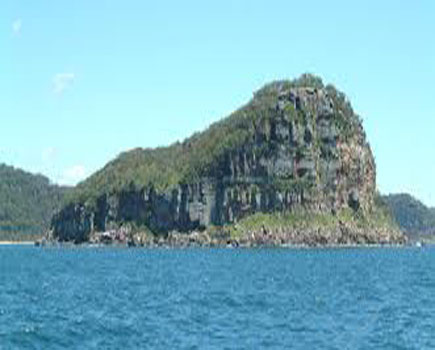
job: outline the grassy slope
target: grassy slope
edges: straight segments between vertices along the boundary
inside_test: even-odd
[[[273,230],[283,227],[287,228],[302,229],[310,227],[334,228],[338,227],[340,222],[351,223],[357,227],[366,228],[391,228],[396,230],[400,229],[392,217],[388,209],[382,203],[378,202],[373,210],[369,215],[361,216],[359,212],[354,212],[350,209],[344,209],[336,214],[298,212],[294,213],[257,213],[244,218],[234,225],[228,227],[230,235],[234,237],[240,237],[247,232],[260,230],[263,226]]]

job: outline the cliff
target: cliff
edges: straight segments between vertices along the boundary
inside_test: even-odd
[[[353,243],[400,242],[403,237],[385,215],[380,215],[375,203],[376,177],[375,163],[359,118],[344,95],[331,86],[324,86],[319,78],[308,75],[295,80],[274,82],[260,89],[249,103],[228,117],[212,125],[204,132],[195,134],[181,143],[158,149],[137,149],[122,154],[76,188],[66,205],[52,220],[52,236],[59,240],[80,242],[95,238],[98,232],[111,232],[118,237],[135,233],[159,237],[172,237],[172,232],[205,231],[210,238],[215,233],[237,239],[257,240],[258,235],[278,237],[281,243],[305,243],[309,241],[328,243]],[[246,230],[240,232],[241,224],[250,218],[257,218],[260,213],[267,215]],[[309,214],[321,219],[311,224]],[[275,233],[273,222],[281,224]],[[289,213],[292,219],[285,219]],[[308,220],[294,220],[303,217]]]

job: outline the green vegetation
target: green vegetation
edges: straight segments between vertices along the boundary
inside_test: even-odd
[[[410,235],[427,234],[435,234],[435,209],[426,207],[423,203],[408,194],[396,194],[392,195],[384,196],[383,199],[390,209],[395,219],[403,231]]]
[[[238,149],[256,141],[258,129],[267,130],[270,126],[270,121],[276,114],[279,91],[288,88],[304,87],[316,89],[325,87],[320,78],[309,74],[304,74],[299,79],[284,81],[276,81],[266,85],[255,93],[253,99],[247,104],[226,118],[213,124],[206,130],[200,133],[196,133],[182,142],[175,143],[170,146],[153,149],[137,149],[121,154],[102,169],[80,184],[76,188],[67,199],[68,202],[80,202],[91,206],[95,205],[97,197],[106,193],[115,193],[132,186],[139,188],[151,186],[159,190],[167,190],[180,183],[192,183],[204,176],[218,173],[221,160],[229,151]],[[358,122],[349,103],[343,94],[330,85],[326,88],[336,101],[334,107],[337,111],[337,118],[355,119],[352,123]],[[307,116],[300,111],[289,110],[287,116],[299,122],[304,122]],[[257,152],[268,152],[258,147]]]
[[[12,167],[0,163],[0,240],[32,240],[43,233],[44,229],[48,226],[54,210],[59,208],[63,198],[68,189],[63,187],[52,185],[46,177],[39,175],[34,175]]]
[[[356,227],[365,228],[398,228],[388,211],[381,207],[375,207],[372,213],[364,215],[359,211],[355,212],[349,208],[340,210],[337,214],[327,213],[313,213],[302,210],[293,212],[256,213],[244,218],[237,223],[224,227],[231,237],[238,238],[249,232],[261,230],[263,228],[274,230],[280,228],[303,229],[317,227],[334,229],[342,223],[353,223]]]
[[[272,230],[282,228],[290,228],[294,229],[319,226],[324,227],[334,227],[338,225],[338,217],[331,214],[319,214],[303,212],[297,213],[287,213],[276,212],[272,213],[258,213],[245,217],[236,224],[229,226],[230,235],[234,238],[240,237],[249,232],[261,230],[263,228],[271,229]]]
[[[374,198],[374,207],[370,219],[375,223],[381,226],[386,227],[394,227],[398,229],[402,229],[396,220],[388,204],[385,200],[383,196],[382,196],[377,192]]]

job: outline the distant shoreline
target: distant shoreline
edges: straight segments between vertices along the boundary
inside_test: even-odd
[[[34,245],[34,241],[0,241],[0,245]]]

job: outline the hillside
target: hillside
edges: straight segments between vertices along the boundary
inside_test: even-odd
[[[42,235],[43,231],[47,229],[54,211],[59,209],[64,196],[68,189],[50,184],[49,180],[45,177],[41,175],[35,175],[0,163],[0,240],[19,240],[32,239],[36,236]]]
[[[249,231],[252,238],[260,231],[277,236],[279,230],[281,242],[302,243],[309,241],[330,243],[375,242],[390,242],[400,240],[401,236],[383,210],[378,210],[375,202],[376,180],[376,167],[359,116],[355,114],[346,96],[331,85],[324,86],[320,78],[310,75],[302,75],[298,80],[272,82],[255,93],[251,101],[228,117],[212,125],[207,129],[171,146],[154,149],[137,149],[122,154],[75,188],[62,210],[52,220],[52,234],[56,239],[65,240],[84,241],[95,238],[99,232],[112,232],[118,237],[121,232],[129,234],[136,232],[166,237],[171,232],[213,231],[218,226],[232,237],[245,238]],[[311,224],[302,219],[311,213],[318,219]],[[280,224],[265,227],[264,222]]]
[[[420,201],[408,194],[390,194],[392,195],[383,196],[383,198],[388,205],[395,219],[403,231],[410,236],[417,235],[422,235],[435,234],[435,208],[429,208]]]

